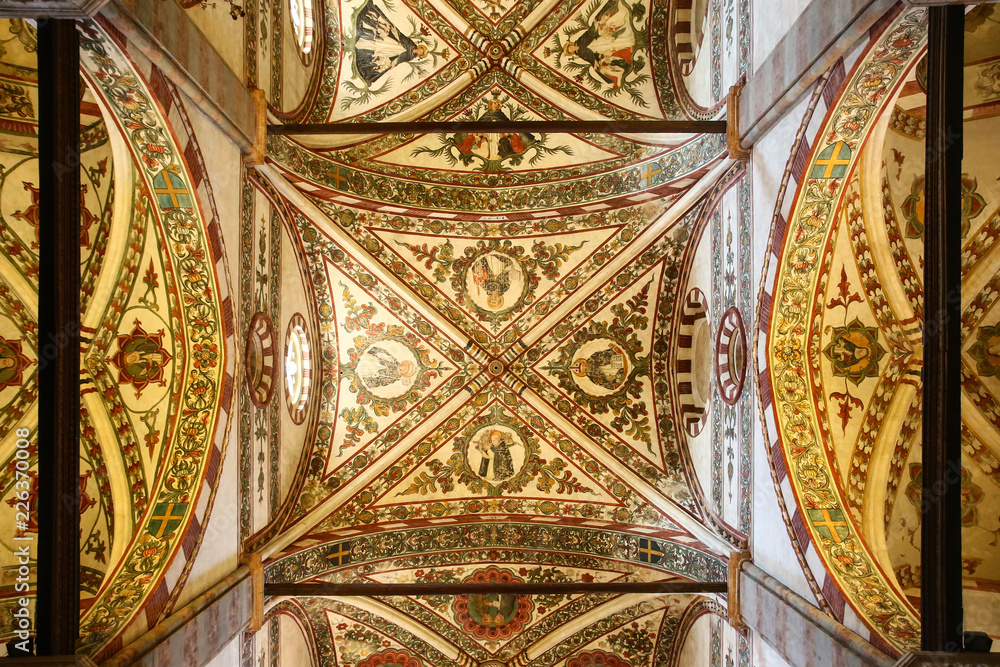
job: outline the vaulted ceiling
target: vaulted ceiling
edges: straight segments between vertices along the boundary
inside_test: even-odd
[[[919,639],[922,366],[924,329],[936,325],[925,321],[923,306],[926,13],[919,10],[902,11],[848,72],[835,74],[828,114],[815,133],[797,192],[787,209],[789,223],[775,278],[767,357],[779,441],[784,449],[795,504],[805,508],[804,529],[810,531],[815,553],[854,608],[888,642],[905,651]],[[998,16],[994,6],[981,6],[967,13],[962,192],[962,492],[963,574],[969,621],[983,627],[996,627],[995,605],[985,602],[996,585],[998,459],[994,346],[997,332],[994,287],[998,264],[992,250],[1000,198],[992,140],[997,128]]]
[[[207,523],[234,510],[215,503],[222,462],[236,460],[239,471],[238,536],[246,552],[263,553],[268,581],[423,582],[724,581],[729,551],[745,547],[751,524],[748,364],[750,297],[749,182],[745,167],[727,160],[722,136],[505,133],[270,138],[266,165],[243,171],[238,193],[221,192],[226,175],[208,172],[218,140],[187,115],[185,99],[105,21],[83,25],[84,210],[83,493],[83,649],[104,658],[139,635],[187,595]],[[748,3],[568,2],[355,1],[312,6],[311,54],[247,49],[247,77],[267,80],[273,121],[702,119],[721,116],[723,92],[748,65]],[[273,601],[269,617],[294,619],[293,637],[320,665],[651,665],[678,658],[684,631],[721,607],[702,596],[548,595]],[[32,418],[40,343],[33,338],[37,269],[34,239],[35,77],[30,25],[4,22],[2,210],[0,376],[4,434]],[[288,45],[292,6],[267,2],[268,15],[248,6],[245,34]],[[17,484],[11,448],[5,488]],[[274,620],[271,637],[292,627]]]
[[[268,581],[402,582],[723,580],[729,551],[744,546],[750,528],[749,455],[750,401],[741,389],[747,372],[746,322],[750,322],[749,187],[744,168],[727,161],[720,135],[460,133],[420,135],[270,137],[267,168],[250,179],[290,233],[308,288],[314,354],[315,420],[288,503],[250,545],[269,552]],[[327,48],[315,102],[275,118],[316,122],[413,120],[678,119],[712,117],[746,58],[745,6],[728,9],[655,2],[386,2],[366,0],[325,6]],[[291,602],[274,613],[297,618],[321,653],[357,665],[364,627],[373,651],[401,664],[400,652],[427,665],[563,664],[575,654],[588,664],[657,664],[671,654],[682,615],[700,598],[684,596],[659,600],[593,595],[485,600],[433,596],[365,602]],[[717,31],[690,49],[692,12]],[[697,70],[697,55],[715,49],[715,63]],[[720,28],[727,15],[736,25],[727,43]]]

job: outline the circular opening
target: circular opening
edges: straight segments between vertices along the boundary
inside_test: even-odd
[[[730,307],[724,314],[720,323],[716,347],[716,375],[720,394],[723,401],[730,405],[734,405],[741,395],[746,377],[747,351],[746,333],[740,312],[736,307]]]
[[[309,54],[312,48],[313,24],[313,16],[311,0],[290,0],[290,17],[296,42],[303,54]]]
[[[286,341],[284,359],[284,372],[286,396],[289,412],[295,422],[300,424],[304,419],[305,407],[308,400],[311,374],[311,359],[308,338],[305,327],[305,320],[298,314],[291,319],[286,335]]]
[[[302,370],[302,344],[294,333],[289,339],[285,357],[285,370],[286,386],[289,398],[292,403],[297,403],[301,394],[303,381]]]

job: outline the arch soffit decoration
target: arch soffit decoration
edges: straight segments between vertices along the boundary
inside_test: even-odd
[[[111,115],[115,129],[129,149],[140,183],[147,209],[155,217],[158,233],[172,237],[164,246],[168,265],[177,271],[182,266],[189,280],[178,280],[178,297],[191,307],[179,308],[179,340],[184,340],[185,354],[178,357],[179,395],[173,429],[164,437],[161,474],[149,481],[149,496],[120,559],[111,565],[99,591],[81,618],[82,650],[93,656],[116,637],[144,606],[155,588],[162,583],[165,571],[176,561],[203,492],[214,498],[214,480],[206,478],[210,468],[221,469],[230,406],[223,404],[224,397],[232,395],[233,369],[231,323],[224,319],[222,303],[228,292],[227,283],[218,278],[224,264],[215,247],[215,231],[209,230],[197,188],[177,139],[144,79],[118,45],[94,23],[81,25],[82,67],[91,88]],[[184,582],[190,563],[185,560],[179,582]],[[158,191],[171,190],[165,199]]]
[[[776,274],[765,359],[773,393],[771,409],[795,501],[801,510],[812,545],[845,600],[879,639],[900,652],[911,650],[919,643],[919,623],[911,602],[902,594],[892,573],[886,572],[851,515],[840,487],[840,474],[828,456],[824,440],[830,436],[818,422],[818,412],[809,391],[815,369],[809,339],[811,313],[823,306],[814,301],[817,285],[826,280],[820,258],[841,214],[850,178],[855,173],[866,142],[888,118],[889,106],[926,40],[926,11],[910,10],[898,14],[855,65],[847,77],[836,102],[832,104],[816,138],[792,204]],[[831,172],[826,168],[840,147],[842,167]]]

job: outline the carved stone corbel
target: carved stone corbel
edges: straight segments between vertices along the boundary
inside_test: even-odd
[[[739,121],[739,112],[742,93],[746,84],[744,78],[738,83],[731,87],[727,99],[727,145],[729,157],[739,161],[748,161],[750,157],[750,150],[743,147],[740,140]]]
[[[255,109],[254,141],[250,152],[243,155],[244,165],[248,167],[258,166],[265,164],[267,133],[267,103],[264,91],[258,88],[254,88],[249,91],[253,100]]]
[[[727,603],[730,625],[734,628],[741,631],[747,628],[743,620],[740,608],[740,573],[744,563],[752,561],[749,551],[741,551],[731,553],[728,569],[728,586]]]

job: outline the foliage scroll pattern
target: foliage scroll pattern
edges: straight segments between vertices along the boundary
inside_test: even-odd
[[[837,215],[838,205],[846,186],[845,178],[809,178],[804,180],[794,206],[776,281],[775,306],[768,341],[768,354],[778,427],[793,489],[800,507],[838,513],[845,509],[825,452],[822,436],[810,397],[810,388],[814,382],[808,360],[814,323],[814,294],[822,265],[821,256]],[[858,148],[911,61],[920,48],[926,33],[926,12],[913,9],[900,15],[886,30],[860,64],[833,110],[818,140],[813,160],[825,146],[844,140],[857,160]],[[879,569],[873,555],[853,529],[840,539],[825,537],[813,524],[806,523],[821,559],[859,616],[890,644],[902,651],[914,649],[919,640],[919,623],[901,594]]]
[[[182,536],[193,514],[197,497],[209,465],[209,452],[220,416],[219,408],[226,358],[219,290],[211,256],[207,230],[198,208],[177,208],[157,209],[159,221],[169,240],[164,249],[185,278],[178,285],[181,303],[174,305],[171,326],[190,342],[216,353],[203,359],[187,358],[183,369],[180,399],[175,406],[177,423],[173,438],[166,445],[161,464],[162,472],[150,490],[150,503],[173,503],[184,508],[180,526],[157,537],[149,528],[151,513],[143,515],[137,535],[81,620],[82,652],[93,655],[119,633],[138,612],[179,549]],[[107,102],[134,154],[148,188],[154,176],[167,170],[190,191],[194,190],[179,151],[150,94],[116,46],[91,23],[80,25],[84,66],[96,90]]]

